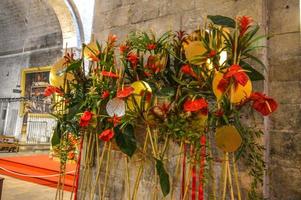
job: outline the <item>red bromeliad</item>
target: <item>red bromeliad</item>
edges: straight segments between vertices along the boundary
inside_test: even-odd
[[[114,136],[115,135],[113,129],[108,129],[104,130],[101,134],[100,133],[98,137],[101,141],[102,140],[106,142],[110,141]]]
[[[278,106],[277,102],[273,99],[269,97],[264,94],[257,92],[251,93],[250,100],[253,101],[252,107],[257,111],[261,113],[264,116],[266,116],[270,114],[276,110]]]
[[[101,96],[102,99],[105,99],[109,97],[110,96],[110,92],[107,90],[103,91],[103,92]]]
[[[44,91],[44,96],[48,97],[49,96],[55,93],[59,94],[57,95],[62,95],[63,93],[59,88],[51,85],[49,85]]]
[[[78,124],[82,127],[84,127],[88,126],[89,123],[92,118],[93,114],[93,113],[89,111],[85,111],[81,117],[80,120],[80,124]]]
[[[129,96],[134,92],[134,88],[130,86],[126,86],[128,87],[123,87],[123,88],[117,91],[117,97],[120,98],[124,98]]]
[[[113,72],[104,71],[104,70],[100,73],[104,76],[114,78],[119,78],[119,76]]]
[[[123,54],[128,51],[129,47],[129,46],[123,44],[119,46],[119,50],[121,54]]]
[[[122,117],[118,117],[118,116],[114,114],[115,115],[107,120],[112,123],[113,123],[114,127],[118,125],[121,121]]]
[[[190,65],[186,64],[187,65],[183,65],[181,69],[181,72],[185,74],[189,75],[196,78],[197,77],[196,73],[195,73]]]
[[[201,111],[203,115],[208,113],[208,103],[205,98],[200,98],[198,99],[192,100],[188,99],[184,104],[184,111],[186,112],[190,112]]]
[[[247,16],[240,16],[242,17],[238,17],[238,20],[240,32],[240,36],[243,36],[245,32],[250,28],[248,27],[251,27],[253,20],[251,17]]]
[[[131,64],[133,68],[137,68],[136,67],[138,63],[139,59],[137,54],[131,52],[131,53],[128,54],[127,59]]]
[[[245,86],[247,83],[249,79],[247,75],[242,68],[238,65],[235,64],[231,66],[223,76],[223,77],[218,84],[218,90],[222,91],[220,92],[225,92],[229,85],[231,81],[230,82],[231,78],[234,82],[235,89],[240,83],[240,85]]]
[[[154,50],[156,48],[156,44],[152,43],[148,44],[147,45],[147,49],[150,50]]]

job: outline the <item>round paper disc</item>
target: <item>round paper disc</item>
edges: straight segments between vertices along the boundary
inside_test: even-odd
[[[237,150],[240,146],[242,142],[242,139],[239,133],[235,127],[231,125],[226,125],[228,126],[223,126],[216,129],[216,133],[215,138],[217,147],[224,151],[225,152],[233,152]]]
[[[113,117],[115,115],[119,117],[123,116],[124,114],[125,116],[125,103],[122,99],[116,98],[112,98],[114,99],[109,100],[106,106],[106,110],[109,116]]]
[[[189,62],[196,65],[199,65],[205,62],[206,62],[206,58],[204,61],[195,61],[196,57],[197,56],[202,56],[206,51],[206,49],[201,41],[192,41],[187,44],[183,45],[184,47],[186,57]]]
[[[144,90],[146,92],[152,93],[152,90],[148,83],[144,81],[137,81],[131,84],[131,86],[132,88],[133,86],[134,90],[133,94],[131,98],[128,98],[127,103],[129,110],[134,110],[134,107],[135,103],[132,98],[133,97],[136,102],[139,107],[142,100]],[[146,101],[145,106],[146,107],[148,107],[149,104]]]
[[[99,52],[98,47],[96,42],[92,42],[88,44],[84,47],[84,57],[89,60],[92,60],[91,56],[93,57],[99,54]]]
[[[50,71],[50,75],[49,80],[51,85],[58,87],[63,87],[64,81],[64,74],[58,75],[59,72],[63,70],[64,70],[65,66],[64,67],[65,60],[64,58],[60,58],[51,68]],[[70,81],[74,79],[74,76],[72,74],[68,73],[67,74],[66,79]]]

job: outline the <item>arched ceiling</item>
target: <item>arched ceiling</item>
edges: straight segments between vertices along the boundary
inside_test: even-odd
[[[30,51],[44,48],[55,47],[62,45],[62,33],[59,21],[52,7],[47,4],[44,0],[0,0],[0,55],[4,55],[18,53],[23,51]]]

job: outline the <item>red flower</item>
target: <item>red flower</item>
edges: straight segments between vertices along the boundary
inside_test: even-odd
[[[214,115],[218,117],[222,117],[224,115],[224,111],[221,109],[219,109],[215,111],[214,114]]]
[[[80,126],[83,127],[89,126],[88,125],[89,123],[92,118],[93,113],[89,111],[85,111],[81,117],[80,120]]]
[[[195,73],[190,65],[186,64],[187,65],[183,65],[181,69],[182,73],[189,75],[193,77],[197,77],[196,73]]]
[[[200,144],[203,146],[207,145],[206,144],[206,136],[204,135],[202,135],[200,139]]]
[[[108,119],[109,122],[113,123],[114,127],[120,123],[121,122],[121,118],[123,117],[118,117],[118,116],[114,114],[114,116],[113,117]]]
[[[147,49],[150,50],[154,50],[156,48],[156,44],[152,43],[148,44],[147,45]]]
[[[104,76],[114,78],[118,78],[120,77],[116,74],[112,72],[104,71],[104,70],[100,73]]]
[[[249,79],[247,75],[239,65],[235,65],[235,64],[229,67],[227,71],[223,76],[223,77],[218,84],[218,88],[221,92],[225,92],[230,83],[231,77],[233,81],[234,79],[234,84],[236,88],[238,83],[239,84],[243,86],[245,86],[246,85]]]
[[[114,137],[114,133],[113,129],[107,129],[103,131],[98,137],[99,139],[104,141],[107,142],[109,141]]]
[[[253,20],[251,17],[247,16],[240,16],[242,17],[238,17],[238,20],[240,32],[240,36],[244,35],[244,34],[252,24]]]
[[[215,50],[211,50],[209,53],[208,57],[210,58],[214,57],[217,53]]]
[[[119,98],[123,98],[127,97],[133,93],[134,92],[134,88],[130,86],[126,87],[125,87],[122,89],[117,91],[117,97]]]
[[[119,48],[121,54],[125,53],[129,48],[129,46],[125,45],[120,45]]]
[[[46,97],[51,95],[55,93],[60,94],[58,95],[62,95],[63,94],[61,90],[57,87],[50,85],[44,90],[44,96],[46,96]]]
[[[201,111],[203,115],[208,113],[208,104],[206,100],[207,99],[201,98],[198,99],[192,100],[188,99],[184,104],[184,111],[186,112],[190,112]]]
[[[69,151],[67,156],[69,160],[73,160],[75,156],[75,155],[74,151],[70,151],[70,153]]]
[[[160,64],[156,61],[158,61],[158,58],[156,56],[150,55],[148,58],[147,63],[145,67],[149,69],[154,73],[156,74],[156,73],[160,72],[161,68]]]
[[[133,53],[129,53],[127,57],[127,60],[131,63],[134,68],[137,66],[139,59],[137,55],[138,54]]]
[[[109,91],[107,90],[103,91],[103,92],[101,96],[102,99],[105,99],[109,97],[110,95]]]
[[[251,94],[250,98],[253,102],[252,106],[255,110],[259,112],[264,116],[266,116],[270,114],[276,110],[278,106],[277,102],[273,99],[269,97],[264,94],[257,92],[255,92]]]

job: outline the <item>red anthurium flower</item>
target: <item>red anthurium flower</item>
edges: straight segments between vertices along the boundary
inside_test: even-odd
[[[278,106],[277,102],[273,99],[269,97],[264,94],[257,92],[255,92],[251,94],[250,98],[253,102],[252,106],[255,110],[259,112],[264,116],[266,116],[270,114],[276,110]]]
[[[206,100],[207,99],[201,98],[193,100],[191,100],[189,99],[185,101],[184,106],[184,111],[187,112],[191,112],[200,111],[204,114],[207,114],[208,112],[208,104]]]
[[[118,116],[114,114],[114,116],[113,117],[108,119],[109,122],[113,123],[114,127],[118,125],[121,121],[121,118],[123,117],[118,117]]]
[[[107,142],[111,140],[114,136],[115,135],[113,129],[107,129],[103,131],[98,137],[99,139],[104,141]]]
[[[219,90],[223,92],[226,90],[230,83],[231,77],[233,81],[234,79],[234,85],[237,86],[237,84],[244,86],[246,85],[249,79],[247,75],[239,65],[233,64],[235,65],[230,66],[227,71],[224,75],[223,77],[220,81],[217,87],[218,87]]]
[[[104,70],[100,73],[104,76],[114,78],[119,78],[119,76],[113,72],[104,71]]]
[[[109,97],[110,95],[109,91],[107,90],[103,91],[103,92],[101,96],[102,99],[105,99]]]
[[[181,72],[185,74],[189,75],[193,77],[197,77],[196,73],[195,73],[190,65],[186,64],[187,65],[183,65],[181,69]]]
[[[120,98],[124,98],[129,96],[130,95],[134,92],[134,88],[130,86],[126,86],[128,87],[123,87],[123,89],[117,91],[117,97]]]
[[[208,57],[210,58],[214,57],[217,53],[215,50],[211,50],[209,53]]]
[[[148,44],[147,45],[147,49],[150,50],[154,50],[156,48],[156,44],[152,43]]]
[[[238,21],[240,30],[240,36],[244,35],[244,34],[252,24],[253,20],[251,17],[247,16],[240,16],[242,17],[238,17]]]
[[[128,61],[133,65],[131,66],[135,68],[137,66],[139,59],[137,55],[137,54],[130,52],[132,53],[129,53],[127,57]]]
[[[80,120],[80,126],[83,127],[89,126],[88,125],[89,123],[92,118],[93,113],[89,111],[85,111],[81,117]]]
[[[46,97],[51,95],[55,93],[60,94],[58,95],[62,95],[63,94],[61,90],[57,87],[50,85],[44,90],[44,96],[46,96]]]
[[[125,45],[120,45],[119,48],[121,54],[125,53],[129,48],[129,46]]]

